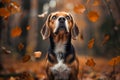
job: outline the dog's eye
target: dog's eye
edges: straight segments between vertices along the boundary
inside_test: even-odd
[[[68,16],[65,17],[67,18],[65,19],[70,20],[70,17]]]
[[[52,18],[53,20],[57,19],[57,16],[54,15]]]

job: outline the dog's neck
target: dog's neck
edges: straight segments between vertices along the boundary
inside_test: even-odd
[[[69,54],[73,54],[74,56],[74,49],[71,43],[71,34],[63,34],[61,35],[50,35],[50,50],[49,48],[50,53],[54,54],[55,55],[56,55],[58,62],[60,59],[58,58],[62,58],[63,54],[65,59]],[[61,54],[62,52],[62,56]]]

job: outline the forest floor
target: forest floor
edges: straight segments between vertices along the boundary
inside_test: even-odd
[[[32,61],[31,59],[27,61],[27,58],[26,60],[22,58],[18,57],[20,58],[16,58],[13,56],[4,54],[4,55],[1,56],[0,71],[0,80],[47,80],[46,78],[45,69],[45,65],[43,60]],[[78,76],[79,80],[120,80],[120,64],[118,64],[117,66],[113,66],[116,68],[114,70],[113,67],[108,64],[109,60],[110,59],[102,58],[98,58],[86,56],[79,56],[79,61],[80,65],[79,67],[80,69],[79,74]],[[92,61],[88,61],[89,59],[93,59],[93,63]]]

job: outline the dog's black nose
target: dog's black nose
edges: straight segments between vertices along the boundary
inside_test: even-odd
[[[61,22],[65,22],[65,18],[64,17],[60,17],[58,20]]]

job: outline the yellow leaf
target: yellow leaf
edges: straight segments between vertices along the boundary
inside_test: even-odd
[[[88,43],[88,48],[92,48],[94,44],[95,40],[93,37]]]
[[[86,10],[84,5],[80,4],[74,7],[74,12],[78,14],[84,13],[85,9]]]
[[[92,22],[96,22],[97,21],[99,17],[98,13],[94,11],[90,11],[87,16],[88,16],[88,19]]]
[[[19,27],[16,27],[12,29],[11,32],[11,37],[17,37],[21,35],[22,31],[23,30]]]

